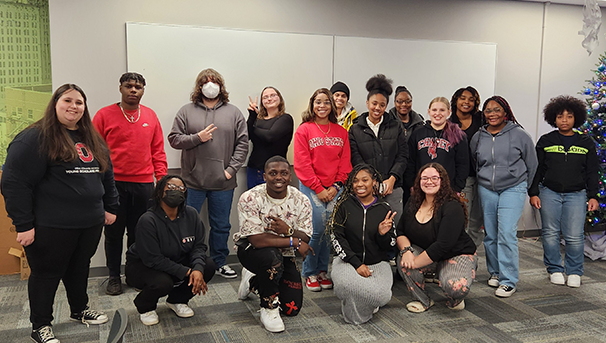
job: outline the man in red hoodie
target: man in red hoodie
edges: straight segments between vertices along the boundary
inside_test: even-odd
[[[167,163],[164,148],[163,133],[158,119],[154,111],[140,104],[146,82],[142,75],[130,72],[121,75],[119,90],[121,94],[121,102],[100,109],[93,118],[93,124],[108,144],[114,169],[114,176],[119,195],[120,205],[115,223],[105,227],[105,242],[106,264],[109,270],[109,277],[106,293],[110,295],[117,295],[122,293],[122,285],[120,276],[123,247],[123,237],[126,228],[128,238],[127,242],[128,246],[133,245],[135,238],[135,227],[139,218],[147,210],[147,203],[154,189],[154,175],[157,181],[167,173]]]

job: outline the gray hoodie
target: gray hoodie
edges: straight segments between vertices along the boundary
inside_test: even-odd
[[[475,163],[479,185],[496,192],[510,188],[524,181],[528,181],[528,187],[530,187],[538,165],[537,157],[532,138],[521,126],[513,122],[507,122],[504,128],[494,136],[486,130],[486,126],[481,127],[473,137],[470,143],[471,155]]]
[[[182,150],[181,155],[181,174],[188,187],[201,190],[213,190],[217,191],[234,189],[237,185],[236,180],[236,174],[246,160],[248,149],[248,135],[246,121],[239,109],[233,105],[220,101],[212,108],[208,108],[202,103],[190,103],[183,106],[176,115],[171,132],[168,136],[168,141],[173,148]],[[212,123],[217,127],[211,140],[203,143],[197,133]],[[232,177],[228,180],[225,176],[224,171],[228,172]]]

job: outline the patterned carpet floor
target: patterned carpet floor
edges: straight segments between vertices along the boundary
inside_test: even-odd
[[[110,296],[104,294],[106,278],[90,278],[89,283],[90,307],[105,311],[111,318],[116,308],[125,307],[129,317],[129,324],[123,342],[167,343],[172,342],[308,342],[312,343],[371,342],[606,342],[606,261],[593,261],[586,259],[582,286],[576,289],[550,284],[542,260],[542,243],[534,239],[520,239],[520,280],[517,291],[511,298],[503,299],[494,296],[494,289],[485,284],[488,278],[483,251],[479,251],[480,261],[477,278],[467,299],[465,311],[454,312],[445,307],[445,299],[436,284],[429,284],[428,291],[437,304],[425,313],[415,314],[408,312],[405,305],[411,300],[402,280],[395,280],[392,300],[376,314],[370,322],[358,326],[346,324],[341,316],[340,303],[331,289],[316,293],[305,290],[303,308],[296,318],[283,317],[287,331],[277,334],[268,333],[260,324],[258,298],[252,295],[245,301],[236,300],[240,278],[229,280],[216,276],[209,284],[209,292],[204,296],[195,297],[190,303],[196,314],[190,319],[179,319],[161,300],[157,311],[161,322],[149,328],[139,321],[138,314],[132,302],[137,293],[126,285],[124,295]],[[20,281],[17,275],[0,276],[0,342],[29,342],[30,324],[26,281]],[[90,327],[69,321],[69,309],[62,285],[55,300],[54,332],[62,343],[106,342],[111,324]],[[240,264],[232,264],[233,269],[240,271]]]

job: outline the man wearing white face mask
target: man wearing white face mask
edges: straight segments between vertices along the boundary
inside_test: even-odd
[[[229,220],[234,190],[236,186],[236,174],[245,161],[248,151],[248,136],[246,122],[240,110],[229,102],[228,93],[225,89],[223,77],[216,71],[210,68],[202,71],[198,76],[191,97],[192,102],[183,106],[176,115],[172,129],[168,137],[169,143],[173,148],[181,150],[181,174],[188,187],[187,204],[199,211],[207,197],[210,227],[209,238],[210,256],[218,268],[217,273],[226,278],[236,278],[236,273],[225,263],[229,250],[227,243],[231,227]]]

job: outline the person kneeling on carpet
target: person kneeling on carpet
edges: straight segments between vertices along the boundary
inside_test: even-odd
[[[412,194],[405,207],[403,216],[397,227],[397,243],[400,250],[397,261],[398,270],[415,300],[407,304],[407,309],[411,312],[424,312],[434,304],[425,290],[425,279],[423,273],[427,271],[435,271],[438,283],[447,298],[446,305],[453,310],[461,310],[465,308],[464,298],[469,293],[477,266],[476,246],[466,232],[467,213],[461,199],[451,187],[448,175],[444,167],[437,163],[429,163],[420,168],[414,182]]]
[[[194,312],[188,305],[189,300],[196,295],[207,294],[207,284],[215,274],[215,267],[213,261],[207,258],[207,247],[205,243],[205,229],[197,211],[193,207],[185,205],[187,189],[183,179],[176,175],[166,175],[157,183],[152,198],[154,203],[150,209],[140,217],[136,229],[136,239],[134,244],[130,246],[127,252],[126,271],[126,281],[129,286],[141,289],[134,301],[143,324],[148,325],[158,324],[159,320],[156,310],[159,298],[168,295],[166,304],[178,317],[185,318],[194,316]]]
[[[336,253],[332,266],[332,272],[335,294],[341,301],[342,313],[346,323],[361,324],[369,321],[376,312],[390,301],[392,294],[393,275],[389,261],[388,252],[392,250],[396,243],[393,220],[397,213],[392,211],[390,206],[380,195],[379,186],[382,182],[379,172],[369,164],[357,164],[349,175],[343,192],[338,199],[329,224],[333,246]]]
[[[280,315],[280,309],[285,316],[296,316],[301,309],[303,297],[301,274],[296,264],[295,255],[296,250],[305,258],[309,252],[314,253],[308,244],[312,231],[312,211],[309,199],[300,191],[289,185],[291,178],[290,166],[287,160],[279,155],[268,159],[265,165],[263,177],[266,183],[257,186],[242,194],[238,203],[240,230],[234,236],[238,257],[243,267],[242,278],[238,293],[239,300],[246,300],[250,292],[258,293],[260,300],[260,319],[265,328],[271,332],[283,332],[285,327]]]

